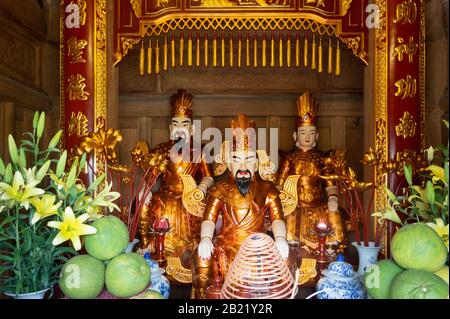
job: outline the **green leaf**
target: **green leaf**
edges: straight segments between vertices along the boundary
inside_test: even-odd
[[[40,181],[42,180],[47,173],[49,169],[51,162],[52,161],[48,160],[47,161],[38,171],[36,175],[36,179]]]
[[[33,129],[36,129],[38,124],[39,117],[39,113],[37,110],[34,115],[33,122]]]
[[[397,199],[393,192],[387,187],[385,186],[384,185],[385,191],[390,200],[393,202],[397,201]]]
[[[40,138],[42,137],[43,131],[45,127],[45,112],[42,112],[40,115],[37,127],[37,137]]]
[[[2,159],[0,157],[0,175],[2,175],[2,177],[5,173],[5,167]]]
[[[435,199],[435,191],[433,185],[434,184],[430,181],[427,181],[426,188],[426,192],[428,200],[430,204],[434,203]]]
[[[412,179],[412,167],[409,163],[408,165],[404,165],[404,173],[406,180],[407,181],[409,185],[411,185],[413,184]]]
[[[20,148],[19,153],[19,159],[18,163],[22,168],[26,168],[27,165],[26,160],[25,152],[23,148]]]
[[[78,172],[78,174],[80,174],[84,168],[86,164],[86,153],[83,153],[83,154],[80,161]]]
[[[448,186],[449,180],[449,163],[447,160],[444,165],[444,170],[445,182]]]
[[[8,144],[11,161],[15,164],[17,164],[19,159],[19,157],[17,147],[14,139],[12,135],[10,134],[8,137]]]
[[[64,172],[66,164],[67,158],[67,152],[68,151],[64,150],[57,165],[56,172],[57,173],[55,173],[58,178],[60,178]]]
[[[449,129],[449,122],[446,120],[442,120],[447,129]]]
[[[48,148],[49,150],[52,149],[58,145],[56,144],[58,144],[62,134],[62,130],[59,130],[54,136],[49,143]]]
[[[87,192],[91,192],[95,191],[95,190],[101,183],[105,178],[105,174],[102,174],[102,175],[95,179],[90,185],[88,189],[87,188]]]

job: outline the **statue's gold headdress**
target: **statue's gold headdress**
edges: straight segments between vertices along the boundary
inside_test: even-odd
[[[233,151],[241,151],[256,150],[256,122],[249,119],[247,115],[238,112],[237,118],[231,121],[231,125],[233,137]]]
[[[172,108],[171,115],[173,117],[186,117],[192,119],[192,112],[191,108],[192,104],[193,96],[185,91],[187,90],[180,89],[177,94],[173,95],[171,99],[171,104]]]
[[[307,91],[297,99],[297,109],[298,113],[297,122],[297,127],[306,126],[316,126],[318,118],[317,114],[318,112],[318,105],[316,100],[309,91]]]

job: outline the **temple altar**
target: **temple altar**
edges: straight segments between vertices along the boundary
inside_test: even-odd
[[[394,263],[400,276],[413,270],[437,274],[448,262],[448,204],[444,199],[448,191],[448,138],[440,138],[448,128],[448,105],[441,96],[448,95],[448,82],[439,75],[443,59],[437,52],[430,27],[437,4],[421,0],[111,0],[61,0],[56,4],[29,1],[38,14],[30,20],[12,3],[0,4],[0,26],[6,26],[0,44],[15,44],[0,55],[0,176],[0,212],[30,213],[29,222],[60,230],[51,243],[76,249],[67,254],[57,287],[61,297],[82,298],[63,281],[69,274],[66,267],[79,256],[107,262],[97,298],[152,298],[145,293],[151,290],[179,299],[272,298],[364,299],[382,296],[367,283],[367,272],[382,261]],[[439,250],[432,259],[441,267],[416,265],[399,253],[398,239],[416,224],[438,234]],[[128,257],[142,264],[142,287],[110,274],[120,270],[120,259]],[[16,200],[12,191],[20,181],[19,174],[29,184],[48,183],[34,195]],[[65,232],[64,223],[72,218],[80,230],[71,235]],[[32,139],[28,142],[18,141],[26,130]],[[354,284],[350,289],[339,286],[339,279]],[[43,193],[55,186],[56,196]],[[17,21],[9,21],[7,14],[17,15]],[[39,143],[49,148],[45,151],[36,150]],[[389,296],[403,296],[400,288]],[[9,284],[15,280],[11,275],[4,281]],[[448,52],[448,34],[443,44]],[[114,240],[107,240],[114,228]],[[53,23],[42,27],[46,18]],[[41,220],[55,218],[46,224]]]

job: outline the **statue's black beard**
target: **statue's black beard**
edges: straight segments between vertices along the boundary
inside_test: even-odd
[[[238,190],[242,196],[246,196],[249,190],[251,181],[252,178],[251,173],[249,170],[241,171],[243,170],[239,170],[236,172],[235,181],[236,185]],[[245,172],[249,174],[249,177],[239,177],[238,179],[238,174],[241,172]]]

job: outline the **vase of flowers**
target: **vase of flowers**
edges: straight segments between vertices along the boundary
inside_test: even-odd
[[[8,139],[10,161],[7,165],[0,159],[0,291],[16,298],[42,298],[57,283],[62,265],[81,248],[82,243],[80,238],[84,235],[96,233],[96,229],[87,223],[100,217],[101,206],[111,209],[119,208],[112,202],[120,195],[111,191],[108,184],[94,199],[94,192],[103,180],[104,176],[97,178],[87,188],[78,177],[87,164],[85,153],[79,158],[73,159],[69,170],[66,170],[68,153],[57,148],[62,132],[57,132],[45,149],[40,149],[41,139],[45,126],[45,113],[36,113],[33,120],[33,131],[24,134],[29,138],[20,141],[19,147],[11,135]]]
[[[408,224],[420,222],[425,223],[435,231],[441,237],[448,250],[449,246],[449,204],[448,200],[449,196],[449,148],[447,143],[447,146],[440,145],[435,149],[431,147],[424,151],[428,165],[424,167],[414,167],[415,162],[403,165],[403,174],[407,185],[403,190],[403,194],[399,195],[385,188],[387,196],[387,207],[383,211],[379,211],[374,214],[381,220],[386,220],[404,226]],[[448,131],[449,125],[448,121],[443,121]]]

